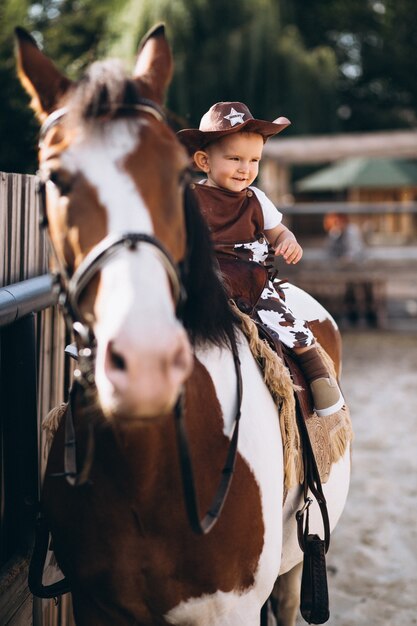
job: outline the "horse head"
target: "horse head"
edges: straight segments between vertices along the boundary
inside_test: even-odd
[[[106,416],[151,417],[169,411],[175,403],[182,385],[191,373],[192,355],[188,336],[175,314],[182,287],[177,268],[186,255],[186,232],[183,206],[184,176],[188,163],[184,150],[165,121],[162,103],[172,72],[172,60],[163,25],[159,25],[147,35],[140,47],[133,76],[129,78],[116,61],[95,62],[80,80],[73,83],[40,51],[32,37],[21,29],[17,29],[19,75],[24,86],[32,97],[32,106],[42,123],[39,150],[39,174],[44,186],[45,215],[56,262],[67,297],[67,311],[85,342],[80,348],[90,350],[89,338],[93,337],[95,356],[94,373],[99,402]]]

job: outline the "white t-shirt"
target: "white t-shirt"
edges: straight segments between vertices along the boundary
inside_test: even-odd
[[[254,192],[258,199],[260,203],[263,212],[264,220],[264,229],[267,230],[271,229],[279,225],[282,221],[283,215],[276,207],[271,200],[267,197],[265,193],[256,187],[250,186],[249,188]]]

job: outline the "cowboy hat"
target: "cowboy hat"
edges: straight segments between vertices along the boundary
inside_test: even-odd
[[[218,102],[211,107],[201,118],[199,129],[186,129],[182,130],[177,133],[180,140],[187,148],[191,154],[223,136],[242,131],[258,133],[262,135],[265,140],[285,129],[291,122],[285,117],[280,117],[272,122],[258,120],[254,118],[246,105],[240,102]]]

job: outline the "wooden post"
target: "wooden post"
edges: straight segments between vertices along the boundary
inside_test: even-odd
[[[292,203],[292,196],[290,192],[290,170],[289,165],[268,158],[263,161],[260,173],[260,186],[272,201],[279,208],[283,206]]]

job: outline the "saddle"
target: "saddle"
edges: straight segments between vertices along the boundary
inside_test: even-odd
[[[254,262],[244,260],[218,256],[218,261],[226,289],[230,298],[234,300],[238,308],[244,313],[248,315],[252,315],[255,307],[268,281],[268,274],[266,268]]]
[[[300,429],[300,423],[306,428],[317,464],[320,476],[322,482],[326,482],[330,473],[332,464],[338,461],[345,452],[347,444],[352,440],[353,435],[348,407],[344,407],[338,412],[331,416],[324,418],[319,418],[314,411],[312,394],[294,352],[281,343],[277,334],[273,333],[263,324],[256,311],[256,305],[268,280],[268,269],[255,262],[228,258],[218,258],[220,268],[228,295],[235,303],[239,311],[247,315],[256,325],[259,337],[280,357],[290,373],[295,389],[296,415],[301,441],[304,437]],[[322,353],[323,358],[329,360],[328,356],[317,342],[317,347]],[[280,283],[273,285],[280,293]]]
[[[313,402],[310,389],[298,364],[294,353],[281,343],[277,336],[273,335],[260,319],[255,310],[256,305],[268,281],[268,272],[267,268],[254,262],[238,259],[218,258],[220,268],[229,297],[234,301],[241,312],[250,316],[257,325],[259,334],[282,359],[289,370],[296,389],[296,397],[299,408],[304,420],[308,420],[313,413]]]

